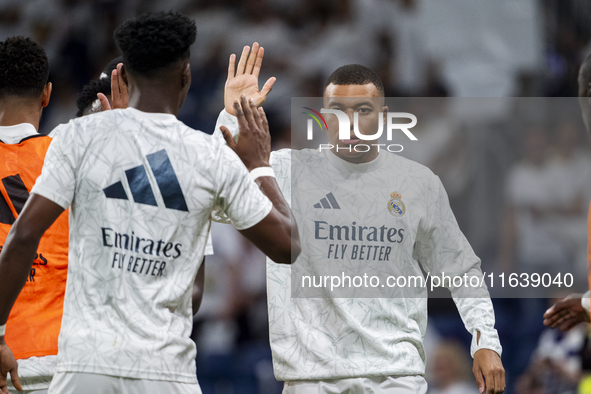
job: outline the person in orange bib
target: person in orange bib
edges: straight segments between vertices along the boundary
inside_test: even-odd
[[[29,38],[15,37],[0,43],[0,134],[0,251],[13,224],[23,208],[34,184],[42,169],[46,152],[53,139],[38,133],[39,123],[43,108],[48,105],[53,85],[48,81],[49,67],[44,49]],[[19,363],[18,372],[13,374],[14,387],[0,381],[0,393],[16,393],[15,389],[31,393],[46,393],[54,373],[58,347],[58,337],[61,325],[68,259],[68,214],[66,210],[49,229],[42,238],[26,283],[9,316],[6,326],[0,327],[0,341],[8,343]]]

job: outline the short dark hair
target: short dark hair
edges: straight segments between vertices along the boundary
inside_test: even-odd
[[[125,67],[131,72],[148,77],[152,77],[160,71],[170,65],[188,57],[190,47],[196,39],[197,29],[193,20],[179,13],[167,12],[169,13],[161,12],[157,13],[147,13],[126,21],[115,30],[114,37],[117,44],[123,55]]]
[[[384,93],[384,86],[381,79],[377,73],[370,68],[357,64],[350,64],[338,68],[330,75],[326,82],[324,89],[325,91],[327,86],[331,84],[338,85],[364,85],[370,83],[374,84],[378,91],[383,97]]]
[[[91,80],[88,84],[84,86],[82,91],[78,97],[76,103],[78,110],[76,116],[79,117],[93,113],[92,108],[93,103],[98,99],[97,94],[102,93],[106,95],[111,95],[111,81],[110,77],[108,78],[100,78],[97,80]]]
[[[8,38],[0,44],[0,97],[10,96],[33,97],[40,97],[48,81],[49,73],[49,63],[45,52],[43,48],[32,40],[26,37],[19,36]]]
[[[122,56],[118,56],[110,61],[105,67],[102,72],[99,78],[108,78],[110,81],[112,71],[117,68],[118,63],[123,63],[123,58]]]

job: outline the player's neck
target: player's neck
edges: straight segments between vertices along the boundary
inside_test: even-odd
[[[332,153],[339,158],[350,163],[357,164],[368,163],[374,161],[379,156],[379,152],[375,149],[369,151],[362,155],[354,157],[343,155],[337,152],[336,149],[331,149]]]
[[[39,123],[42,111],[42,107],[38,100],[26,98],[12,98],[8,97],[0,100],[0,126],[12,126],[24,123],[31,123],[37,131],[39,128]]]
[[[153,84],[129,85],[129,106],[144,112],[153,113],[165,113],[177,116],[181,103],[178,92],[177,92],[165,86]]]

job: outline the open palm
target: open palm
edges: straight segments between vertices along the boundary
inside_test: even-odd
[[[235,115],[233,101],[239,101],[243,93],[247,99],[252,98],[257,106],[262,105],[272,88],[276,78],[272,77],[267,80],[262,89],[259,91],[258,80],[264,54],[264,48],[255,42],[251,51],[249,46],[245,46],[241,55],[240,60],[237,66],[235,64],[236,57],[233,53],[230,57],[228,71],[228,78],[225,85],[224,99],[225,109],[230,114]]]

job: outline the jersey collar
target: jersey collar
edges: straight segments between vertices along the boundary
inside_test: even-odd
[[[384,152],[380,152],[377,158],[369,162],[365,163],[352,163],[342,159],[337,156],[330,150],[324,150],[323,153],[326,157],[329,162],[335,167],[341,171],[347,173],[368,173],[376,170],[382,166],[386,158],[386,154]]]
[[[128,107],[126,110],[130,111],[132,113],[136,116],[149,120],[159,122],[179,122],[176,116],[171,114],[161,113],[154,113],[144,112],[132,107]]]
[[[40,135],[32,124],[28,123],[22,123],[17,125],[9,126],[0,126],[0,141],[6,144],[17,144],[28,137]]]

